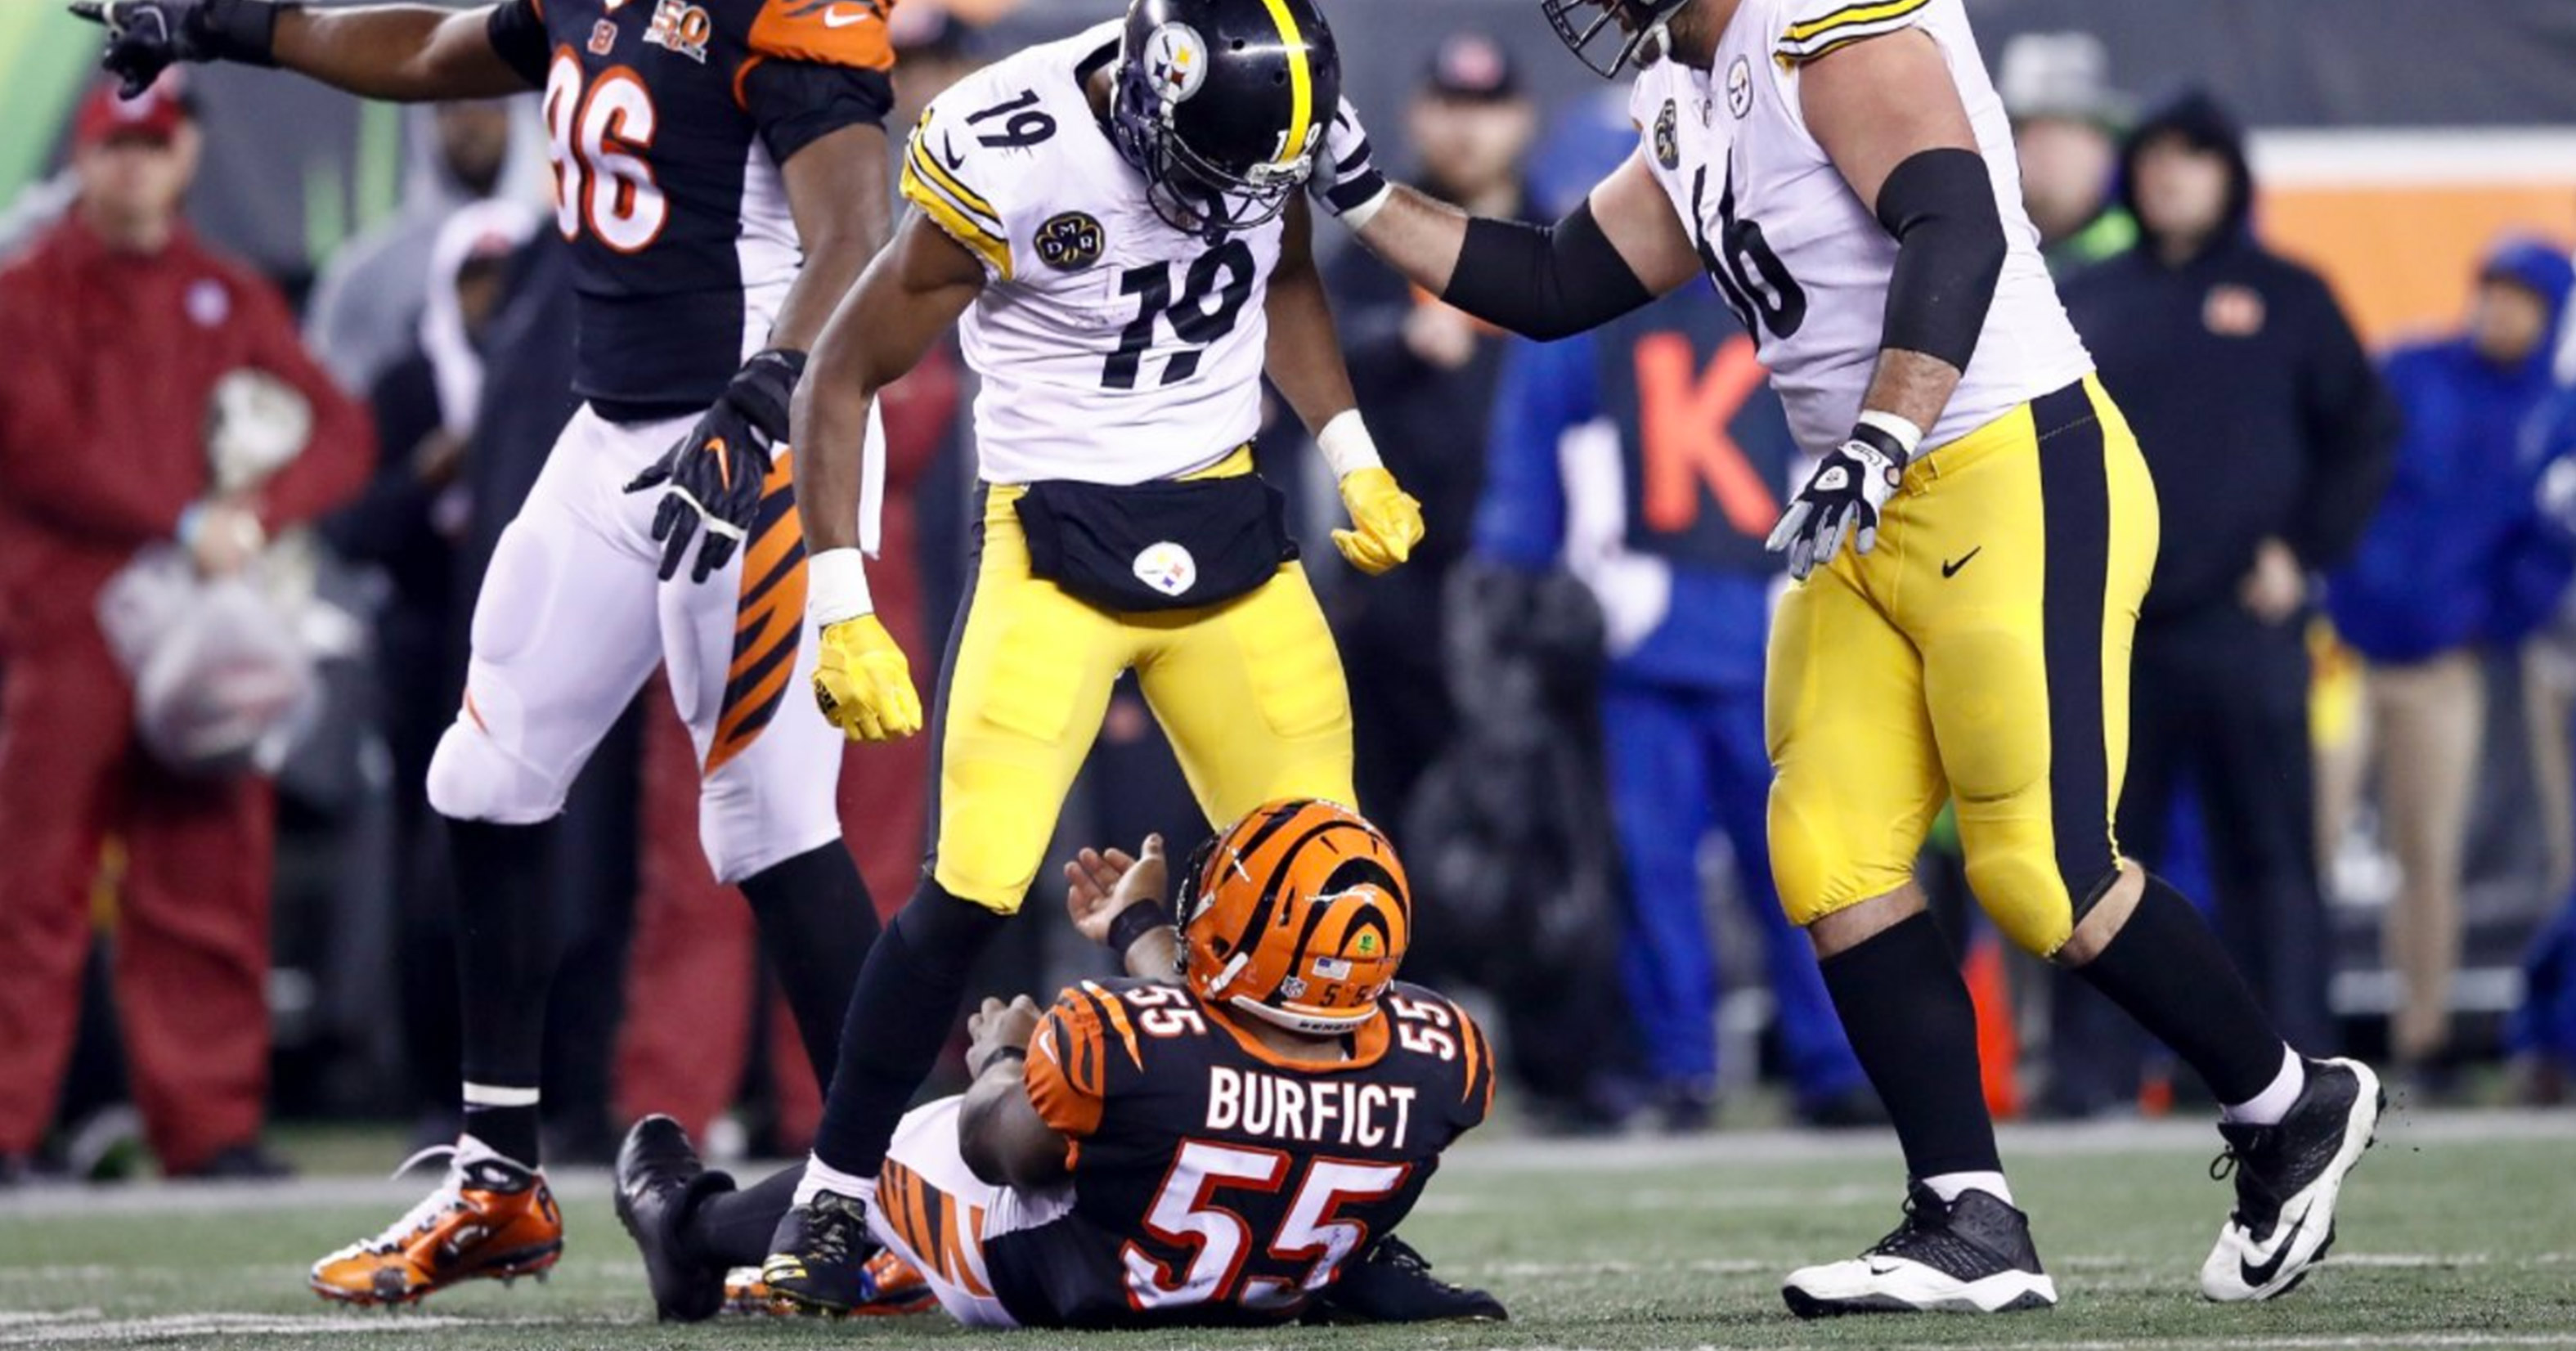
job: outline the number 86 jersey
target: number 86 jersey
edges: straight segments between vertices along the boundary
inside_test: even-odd
[[[1068,1141],[1070,1208],[1045,1224],[983,1239],[993,1292],[1023,1326],[1122,1327],[1280,1322],[1292,1317],[1409,1213],[1450,1142],[1482,1121],[1490,1106],[1495,1066],[1484,1037],[1464,1012],[1435,992],[1398,983],[1385,995],[1377,1016],[1346,1037],[1340,1063],[1282,1061],[1182,986],[1121,979],[1069,988],[1043,1021],[1030,1047],[1026,1078],[1032,1104]]]
[[[984,265],[988,284],[961,323],[962,353],[982,380],[974,408],[982,478],[1003,484],[1055,479],[1130,485],[1178,476],[1214,462],[1257,432],[1267,328],[1263,305],[1284,228],[1277,220],[1213,244],[1168,226],[1151,207],[1145,178],[1120,155],[1084,93],[1085,82],[1118,60],[1120,23],[1112,22],[1002,60],[944,92],[926,111],[903,158],[903,195]]]

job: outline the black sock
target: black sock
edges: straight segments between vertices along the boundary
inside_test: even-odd
[[[828,1085],[837,1063],[840,1036],[862,964],[882,929],[871,897],[845,845],[836,839],[743,879],[739,886],[754,912],[762,947],[792,1011],[818,1087]]]
[[[455,878],[463,1078],[466,1084],[465,1131],[514,1161],[533,1167],[540,1163],[539,1112],[533,1098],[540,1084],[545,1011],[554,961],[553,934],[548,910],[547,877],[557,827],[552,823],[513,825],[451,820],[448,824]],[[494,1090],[519,1102],[476,1103],[476,1090]]]
[[[2192,903],[2160,879],[2146,873],[2144,893],[2126,923],[2094,959],[2075,970],[2193,1068],[2222,1104],[2243,1103],[2261,1094],[2282,1071],[2283,1039]]]
[[[1911,1176],[1918,1179],[1958,1172],[2001,1172],[2000,1160],[1984,1098],[1978,1058],[1974,1007],[1951,946],[1930,913],[1919,913],[1820,963],[1824,981],[1855,1053],[1892,1118]]]
[[[972,966],[1009,917],[954,896],[926,877],[913,897],[893,919],[863,965],[842,1034],[840,1061],[831,1081],[813,1152],[830,1168],[861,1177],[876,1176],[897,1123],[933,1067],[956,1022]]]
[[[681,1226],[681,1241],[692,1256],[702,1264],[727,1268],[762,1265],[769,1254],[775,1229],[790,1208],[803,1172],[801,1163],[782,1170],[745,1189],[717,1191],[694,1205]]]

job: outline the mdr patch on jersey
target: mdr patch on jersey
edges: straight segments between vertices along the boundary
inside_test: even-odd
[[[1283,227],[1276,219],[1211,242],[1171,226],[1152,208],[1146,178],[1118,152],[1084,94],[1084,82],[1117,60],[1121,24],[1113,22],[998,62],[946,91],[925,113],[903,158],[902,193],[946,233],[982,261],[989,283],[960,326],[965,355],[983,379],[974,405],[982,478],[1000,484],[1059,478],[1126,485],[1171,477],[1203,467],[1251,439],[1259,427],[1267,281],[1280,256]]]
[[[1691,234],[1707,273],[1755,339],[1798,441],[1811,450],[1831,446],[1850,431],[1874,370],[1898,245],[1856,195],[1807,128],[1798,93],[1805,65],[1859,41],[1919,29],[1939,46],[1970,119],[2005,225],[2009,253],[1971,365],[1926,444],[1936,447],[2092,371],[2091,359],[2061,307],[2024,208],[2009,121],[1987,75],[1961,1],[1743,0],[1705,72],[1666,57],[1640,74],[1630,104],[1651,171]]]

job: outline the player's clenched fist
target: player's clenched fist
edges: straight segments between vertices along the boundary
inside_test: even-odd
[[[128,99],[138,97],[172,63],[222,60],[264,66],[274,64],[273,47],[277,8],[266,0],[83,0],[68,7],[75,16],[105,25],[111,37],[101,65],[122,79],[121,94]]]
[[[818,705],[826,719],[853,741],[887,741],[915,735],[923,726],[922,706],[910,676],[907,658],[875,615],[868,614],[824,626],[820,632],[821,649],[813,683]]]
[[[1425,533],[1420,503],[1401,489],[1391,472],[1381,466],[1358,468],[1340,478],[1340,494],[1354,528],[1332,532],[1334,545],[1352,566],[1369,575],[1381,575],[1406,561]]]

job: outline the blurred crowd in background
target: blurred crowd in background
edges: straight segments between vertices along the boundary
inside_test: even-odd
[[[427,1142],[454,1137],[457,985],[439,824],[422,788],[429,753],[460,703],[469,597],[570,407],[568,272],[544,202],[545,154],[525,99],[400,113],[404,192],[308,268],[244,261],[191,228],[209,134],[236,112],[222,92],[166,82],[137,102],[80,94],[51,158],[0,209],[0,1076],[0,1173],[255,1175],[279,1170],[272,1121],[400,1120]],[[2576,1068],[2576,599],[2576,360],[2561,358],[2576,176],[2472,210],[2428,195],[2417,218],[2473,245],[2371,250],[2366,275],[2299,247],[2309,222],[2357,216],[2276,193],[2226,90],[2123,89],[2102,35],[2022,26],[1986,37],[2021,149],[2026,201],[2078,325],[2138,431],[2163,499],[2163,555],[2138,636],[2123,849],[2197,894],[2300,1047],[2381,1059],[2420,1101],[2559,1103]],[[1370,581],[1308,548],[1353,686],[1362,805],[1404,849],[1426,918],[1407,974],[1480,1002],[1502,1034],[1519,1119],[1552,1131],[1703,1130],[1723,1120],[1868,1124],[1878,1109],[1768,879],[1761,665],[1779,567],[1760,547],[1803,463],[1746,337],[1714,292],[1695,287],[1597,333],[1546,346],[1500,336],[1347,249],[1326,265],[1363,411],[1429,523],[1410,565]],[[564,965],[547,1026],[550,1153],[602,1159],[633,1115],[668,1110],[719,1153],[801,1151],[820,1103],[735,895],[715,884],[695,844],[695,759],[664,695],[647,690],[575,791],[550,914]],[[1637,144],[1619,93],[1578,93],[1540,62],[1535,6],[1449,4],[1359,96],[1415,183],[1476,213],[1552,221]],[[2164,1112],[2175,1090],[2163,1055],[2091,996],[1979,932],[1952,845],[1937,832],[1922,871],[1948,906],[1979,1001],[1989,1096],[2002,1113],[2065,1119]],[[932,666],[957,598],[973,472],[969,373],[947,347],[889,395],[890,506],[875,598],[919,670]],[[1206,829],[1133,686],[1118,693],[1059,843],[1126,843],[1160,830],[1184,856]],[[982,61],[1113,7],[905,0],[893,128]],[[927,746],[852,748],[840,806],[873,894],[904,897],[923,845]],[[1037,896],[982,985],[1009,992],[1103,971]],[[1291,417],[1261,443],[1263,471],[1305,502],[1319,543],[1333,494]],[[229,243],[263,229],[236,201]]]

